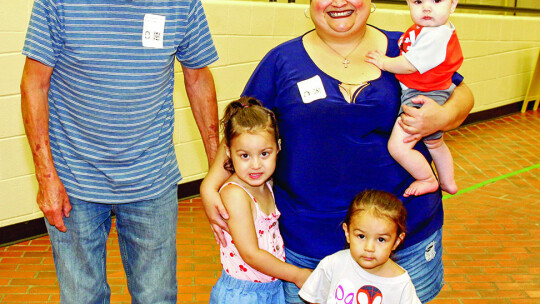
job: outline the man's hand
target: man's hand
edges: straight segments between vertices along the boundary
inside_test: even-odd
[[[60,232],[66,232],[67,230],[64,224],[63,217],[69,217],[71,207],[67,193],[63,184],[57,176],[48,179],[40,184],[37,196],[37,202],[39,207],[44,214],[49,224],[55,226]]]

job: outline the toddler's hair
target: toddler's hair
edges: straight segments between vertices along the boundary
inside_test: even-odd
[[[276,118],[272,111],[262,106],[262,105],[257,99],[250,97],[242,97],[239,99],[231,102],[226,108],[221,122],[225,143],[228,148],[230,148],[231,141],[236,137],[245,132],[254,133],[260,131],[267,131],[274,136],[277,145],[279,142],[279,135]],[[230,172],[235,172],[230,157],[224,162],[224,168]]]
[[[366,190],[356,195],[349,207],[344,222],[349,226],[352,217],[356,214],[362,212],[369,212],[376,216],[386,218],[395,223],[397,227],[397,236],[406,231],[406,222],[407,212],[401,201],[397,197],[390,193],[378,190]]]

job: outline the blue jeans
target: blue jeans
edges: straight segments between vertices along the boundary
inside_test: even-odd
[[[416,289],[417,294],[422,303],[426,303],[434,299],[440,292],[444,285],[444,270],[442,258],[442,228],[424,240],[407,248],[398,251],[393,255],[392,259],[402,267],[407,270]]]
[[[102,204],[83,201],[69,197],[72,208],[69,218],[63,218],[68,231],[63,233],[46,222],[51,241],[57,276],[59,281],[61,304],[71,304],[110,303],[111,291],[106,278],[106,245],[111,226],[111,212],[116,213],[116,224],[122,260],[127,279],[128,287],[133,303],[155,304],[160,303],[176,303],[177,293],[176,270],[176,232],[178,209],[177,186],[175,185],[162,196],[156,199],[124,204]]]

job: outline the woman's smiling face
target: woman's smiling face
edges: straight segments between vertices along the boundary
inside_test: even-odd
[[[310,14],[313,22],[318,33],[335,37],[352,37],[360,31],[363,31],[370,13],[371,0],[312,0],[310,6]]]

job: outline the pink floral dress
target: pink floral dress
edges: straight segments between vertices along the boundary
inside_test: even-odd
[[[251,193],[238,183],[228,182],[221,187],[220,191],[228,185],[233,184],[242,188],[252,199],[256,207],[257,216],[254,223],[257,234],[259,248],[266,250],[280,260],[285,261],[284,243],[279,228],[278,221],[280,214],[276,207],[274,212],[269,215],[267,215],[260,210],[257,202]],[[221,262],[224,270],[231,276],[238,279],[254,282],[271,282],[277,279],[262,273],[254,269],[243,261],[230,235],[224,231],[227,242],[227,247],[220,246],[221,258]],[[269,188],[273,195],[272,189],[268,181],[266,184]]]

